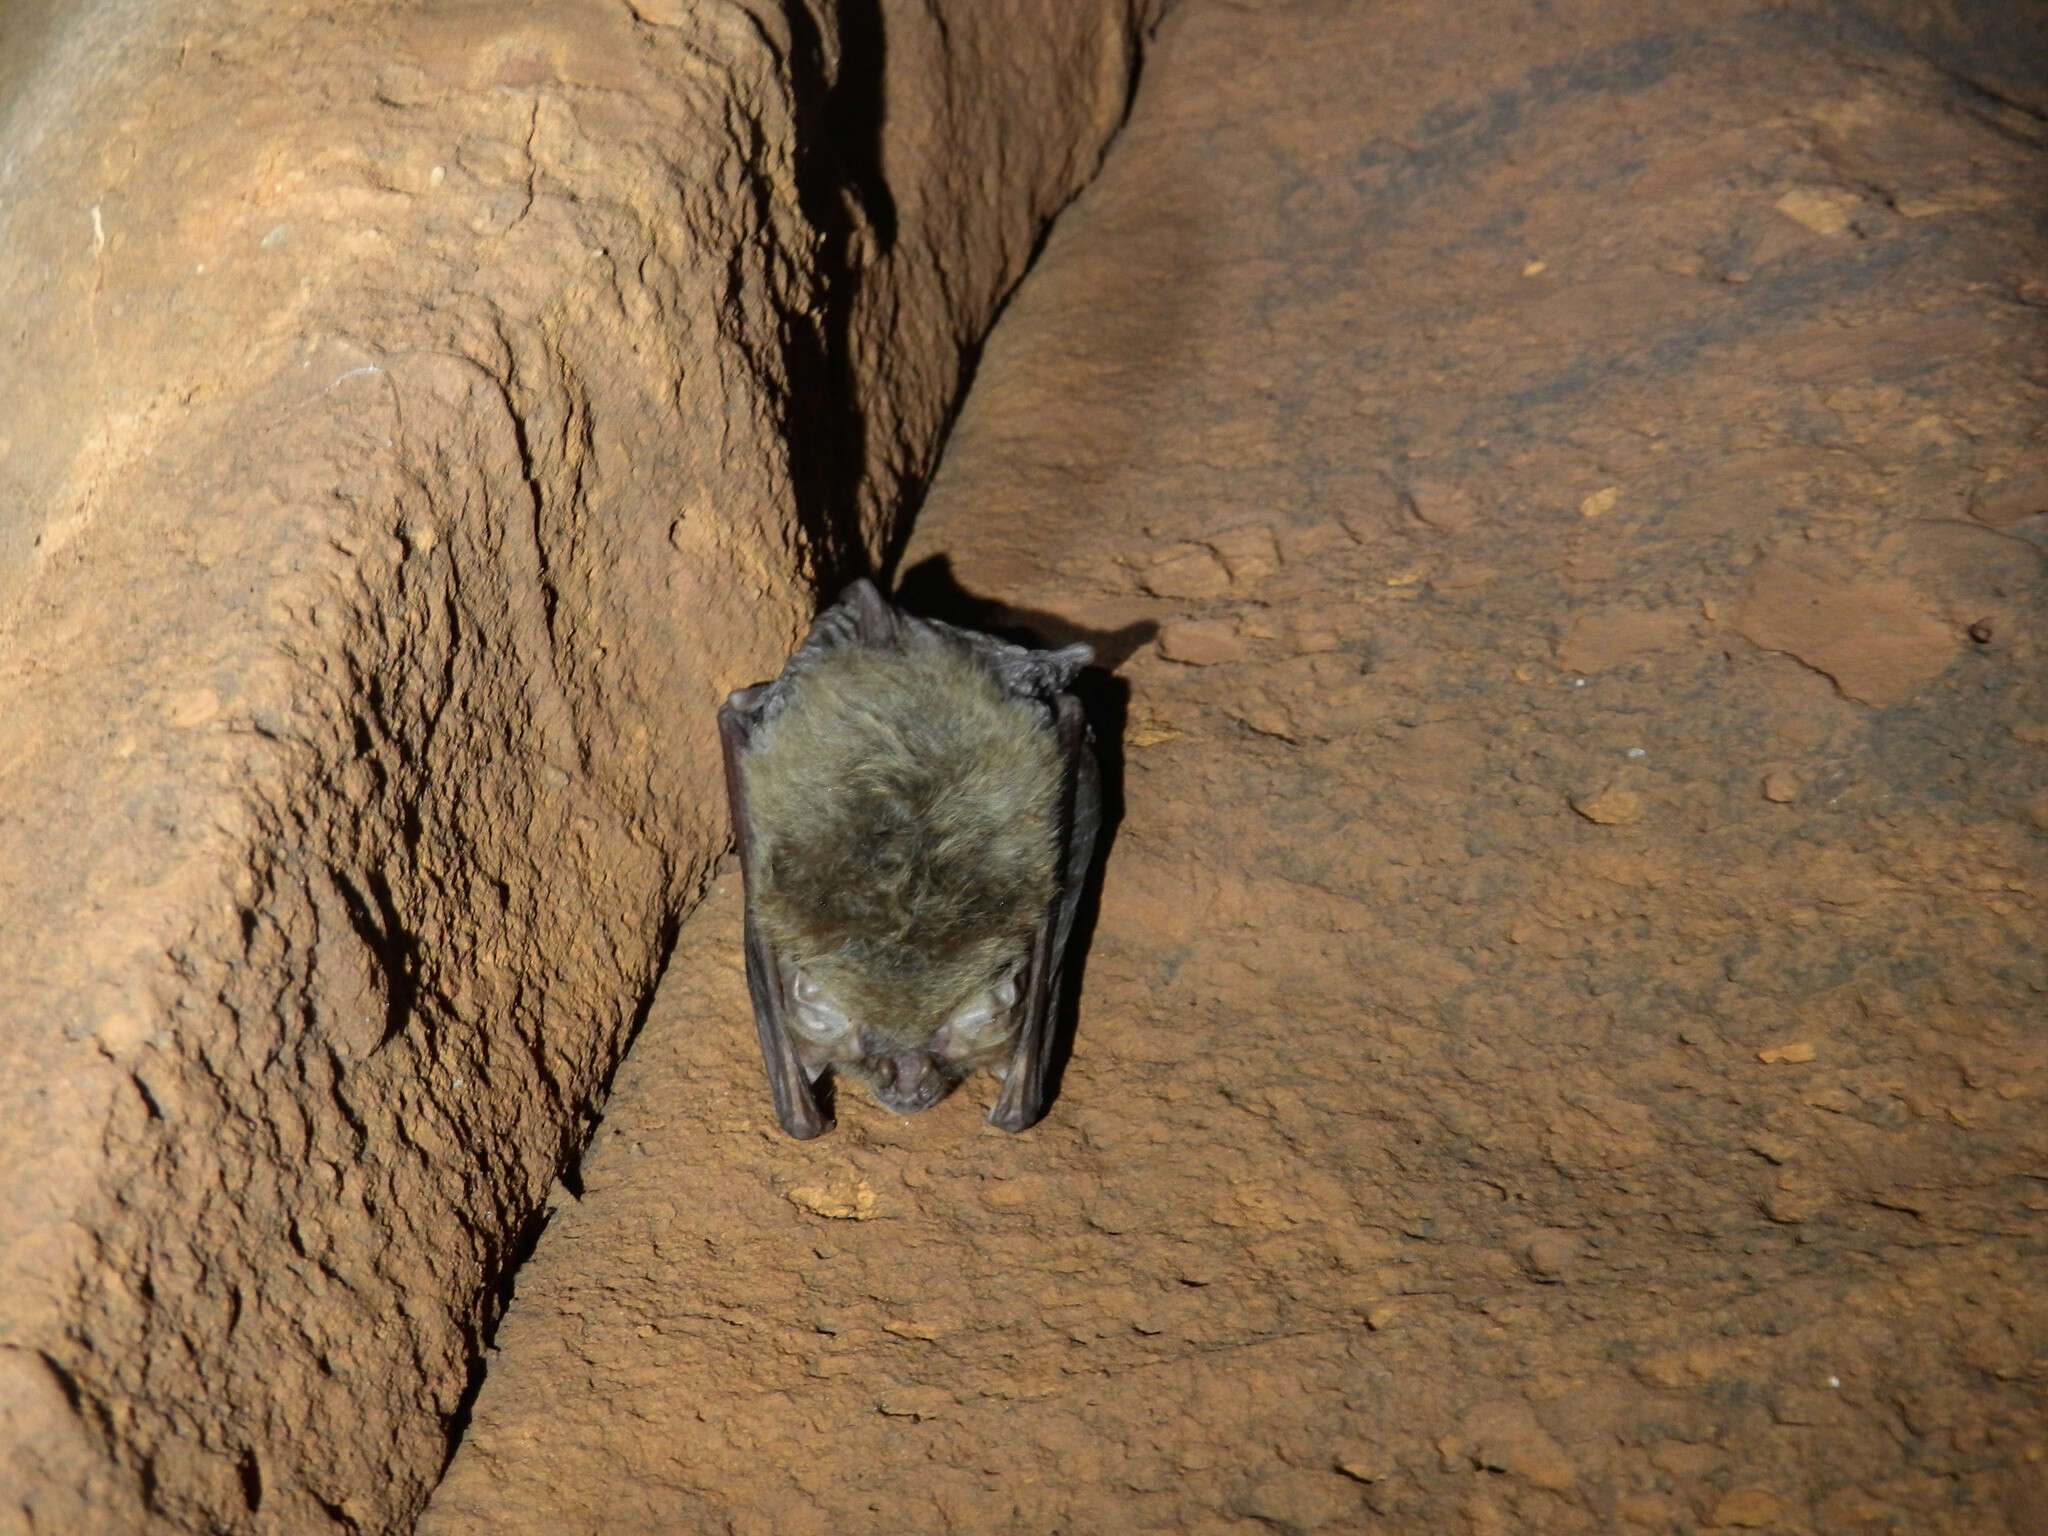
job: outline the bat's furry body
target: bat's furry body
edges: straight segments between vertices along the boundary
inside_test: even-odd
[[[837,649],[798,678],[791,706],[758,733],[744,760],[755,833],[752,903],[762,937],[886,1043],[905,1047],[921,1043],[959,1010],[1014,969],[1055,892],[1062,764],[1041,707],[1005,695],[988,670],[962,651],[938,646],[912,651]]]
[[[1060,964],[1099,817],[1095,770],[1080,712],[1065,686],[1090,657],[1085,647],[1042,653],[898,612],[864,581],[824,614],[776,681],[733,694],[720,716],[747,895],[749,982],[778,1116],[793,1135],[815,1135],[827,1126],[813,1086],[830,1069],[860,1078],[886,1107],[908,1114],[940,1098],[971,1070],[988,1065],[1005,1080],[993,1121],[1020,1130],[1041,1114]]]

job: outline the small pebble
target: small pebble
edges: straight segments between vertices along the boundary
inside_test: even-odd
[[[1763,1048],[1756,1053],[1760,1062],[1767,1064],[1812,1062],[1817,1057],[1817,1049],[1811,1041],[1800,1040]]]
[[[1545,1283],[1555,1283],[1563,1279],[1567,1269],[1581,1252],[1581,1244],[1575,1236],[1567,1232],[1548,1230],[1533,1235],[1523,1243],[1520,1257],[1524,1268],[1531,1277]]]
[[[1573,810],[1588,821],[1605,826],[1628,825],[1640,820],[1644,803],[1639,795],[1631,791],[1609,788],[1595,793],[1573,796],[1569,802]]]
[[[1761,783],[1761,791],[1764,798],[1772,803],[1787,804],[1796,800],[1801,788],[1799,781],[1789,772],[1775,770],[1766,774]]]
[[[1785,1512],[1784,1502],[1770,1491],[1755,1487],[1736,1489],[1724,1497],[1716,1506],[1706,1523],[1712,1527],[1758,1528],[1776,1523]]]
[[[1156,643],[1160,654],[1169,660],[1193,666],[1209,666],[1241,660],[1246,652],[1245,644],[1232,625],[1222,621],[1208,620],[1188,620],[1170,624],[1161,632]]]

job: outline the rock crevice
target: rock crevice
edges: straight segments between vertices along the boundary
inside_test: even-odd
[[[1149,6],[1139,0],[948,4],[339,5],[298,19],[250,0],[89,7],[56,27],[19,89],[0,166],[0,294],[15,362],[0,383],[0,973],[11,978],[0,1058],[0,1483],[15,1490],[0,1529],[403,1530],[437,1477],[507,1266],[588,1124],[675,927],[725,838],[711,708],[727,688],[766,673],[802,629],[817,585],[874,558],[927,473],[973,342],[1116,124]]]

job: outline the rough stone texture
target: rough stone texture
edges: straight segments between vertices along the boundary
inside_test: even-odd
[[[1097,700],[1122,795],[1063,1090],[1043,1124],[1015,1139],[980,1124],[992,1085],[905,1121],[846,1094],[833,1135],[798,1145],[775,1132],[751,1041],[731,875],[692,918],[581,1170],[523,1270],[466,1438],[421,1528],[435,1536],[1144,1532],[1547,1536],[1620,1532],[2038,1536],[2048,1504],[2047,1041],[2048,495],[2043,495],[2047,90],[2003,71],[2043,58],[2037,7],[1264,3],[1187,0],[1162,27],[1128,126],[993,333],[906,556],[906,589],[949,615],[1120,635],[1121,679]]]
[[[1124,112],[1142,0],[797,4],[664,0],[282,6],[267,0],[30,7],[9,37],[0,184],[0,1142],[0,1530],[390,1531],[405,1527],[438,1472],[506,1271],[554,1174],[573,1152],[724,828],[711,709],[726,688],[764,674],[802,628],[814,582],[881,546],[928,468],[969,347]]]

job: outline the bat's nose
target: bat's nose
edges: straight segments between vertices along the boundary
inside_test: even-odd
[[[901,1052],[879,1057],[874,1064],[877,1090],[886,1105],[900,1113],[912,1113],[928,1106],[943,1095],[944,1078],[933,1058],[926,1052]]]
[[[906,1095],[914,1091],[930,1068],[928,1058],[921,1052],[908,1052],[884,1057],[879,1065],[886,1086]]]

